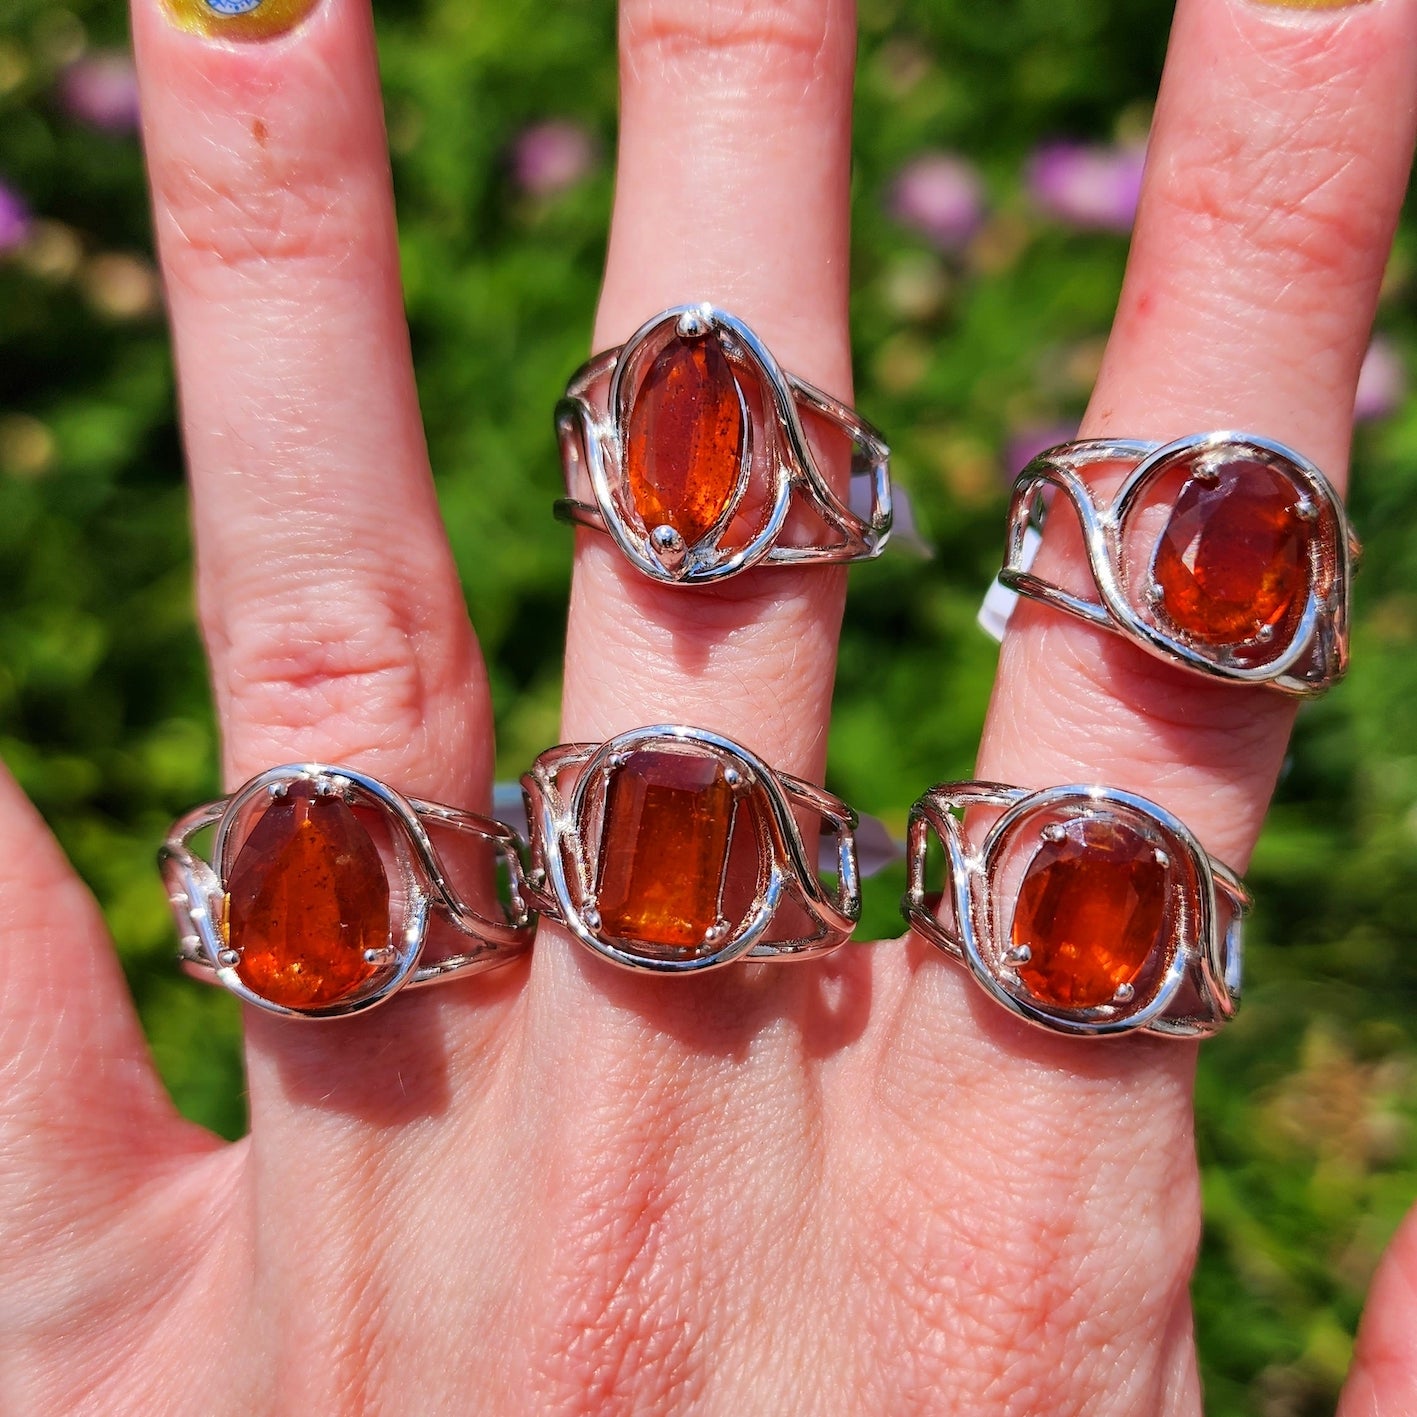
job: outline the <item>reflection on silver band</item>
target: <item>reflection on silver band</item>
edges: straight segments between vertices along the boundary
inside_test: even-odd
[[[751,329],[727,312],[700,303],[675,307],[652,318],[623,345],[594,356],[572,377],[555,413],[568,495],[554,509],[560,519],[606,532],[641,573],[667,584],[700,584],[722,579],[752,566],[854,561],[876,557],[885,546],[893,519],[888,447],[878,433],[843,402],[783,370]],[[743,442],[736,484],[712,526],[689,541],[670,525],[645,525],[627,483],[626,464],[632,417],[651,363],[674,340],[714,340],[731,373],[743,427]],[[850,443],[852,496],[839,498],[823,473],[803,425],[803,414],[820,419]],[[809,507],[823,526],[816,540],[795,542],[782,534],[792,512]],[[745,529],[735,523],[755,487],[760,489],[763,515]]]
[[[1190,436],[1167,444],[1130,440],[1083,440],[1054,447],[1035,457],[1016,479],[1010,508],[1008,540],[1000,585],[1130,639],[1146,651],[1192,671],[1237,684],[1262,684],[1294,696],[1319,695],[1340,679],[1347,666],[1349,591],[1359,549],[1335,490],[1317,467],[1290,448],[1254,435],[1223,431]],[[1143,512],[1170,479],[1214,480],[1218,468],[1247,461],[1274,472],[1293,489],[1293,514],[1304,522],[1305,587],[1290,621],[1279,629],[1267,624],[1243,647],[1205,642],[1168,621],[1150,568],[1155,558],[1137,554],[1132,541],[1151,544],[1150,537],[1134,531]],[[1080,519],[1096,601],[1040,578],[1031,568],[1050,494],[1065,498]],[[1131,465],[1131,470],[1110,500],[1099,499],[1081,475],[1087,470],[1109,464]]]
[[[937,785],[922,796],[912,809],[907,848],[908,887],[901,908],[912,929],[963,965],[991,997],[1020,1018],[1056,1033],[1100,1037],[1136,1031],[1171,1037],[1196,1037],[1213,1033],[1234,1014],[1239,1002],[1242,970],[1241,919],[1252,902],[1237,874],[1208,855],[1182,822],[1152,801],[1116,788],[1068,785],[1033,791],[987,782],[955,782]],[[1044,848],[1093,827],[1115,828],[1118,824],[1151,855],[1142,864],[1158,887],[1161,928],[1145,960],[1118,983],[1111,996],[1079,1007],[1064,1006],[1031,987],[1023,967],[1033,962],[1029,943],[1018,936],[1020,884],[1042,860]],[[933,842],[942,848],[944,878],[940,890],[931,891],[925,876]],[[1111,936],[1096,942],[1105,952],[1116,942]],[[975,814],[991,819],[982,831]]]
[[[194,809],[175,822],[157,857],[180,933],[180,964],[197,979],[221,985],[246,1002],[285,1017],[326,1018],[348,1015],[380,1004],[398,991],[476,972],[506,963],[530,947],[533,930],[522,867],[520,840],[507,826],[476,814],[402,795],[372,777],[345,766],[309,763],[276,767],[263,772],[229,796]],[[240,957],[228,942],[228,882],[250,824],[261,810],[299,786],[321,797],[337,797],[381,823],[396,868],[391,881],[399,896],[379,971],[350,998],[318,1007],[288,1007],[255,993],[240,977]],[[501,875],[506,902],[494,915],[470,902],[453,884],[428,827],[485,843]],[[456,953],[427,962],[422,958],[430,917],[441,916],[469,943]],[[215,827],[209,862],[193,850],[193,838]]]
[[[544,752],[522,780],[528,803],[531,851],[530,890],[538,911],[563,923],[587,948],[625,968],[667,974],[699,972],[738,960],[799,959],[824,955],[847,940],[861,912],[854,811],[825,790],[773,769],[744,747],[710,731],[678,725],[657,725],[626,732],[601,744],[567,744]],[[831,881],[819,875],[804,836],[804,823],[833,843]],[[680,831],[699,831],[709,844],[683,844]],[[658,809],[658,836],[641,825]],[[607,898],[610,872],[618,877],[615,902]],[[655,896],[655,870],[664,878],[665,894]],[[633,788],[616,781],[627,774],[637,777]],[[687,786],[658,785],[677,775]],[[647,872],[638,864],[654,859]]]

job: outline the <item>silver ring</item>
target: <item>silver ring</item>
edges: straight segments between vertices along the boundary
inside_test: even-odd
[[[1136,1031],[1165,1036],[1195,1037],[1213,1033],[1233,1015],[1239,1003],[1242,965],[1241,920],[1252,902],[1237,874],[1208,855],[1178,818],[1144,797],[1103,786],[1062,786],[1034,791],[985,782],[954,782],[930,788],[912,808],[907,847],[908,888],[901,909],[913,930],[964,965],[989,995],[1015,1015],[1057,1033],[1098,1037]],[[926,877],[933,844],[942,849],[944,878],[940,891],[930,890]],[[993,822],[982,834],[976,818],[981,808]]]
[[[726,578],[752,566],[857,561],[880,554],[893,522],[888,448],[880,436],[847,405],[782,369],[748,325],[706,303],[668,309],[645,324],[623,345],[594,356],[573,375],[555,413],[567,494],[554,508],[560,519],[606,532],[641,573],[667,584],[702,584]],[[804,415],[850,448],[851,496],[844,502],[833,490],[803,427]]]
[[[1317,696],[1337,682],[1347,668],[1350,583],[1359,548],[1336,492],[1318,468],[1293,450],[1255,435],[1223,431],[1196,435],[1165,444],[1127,440],[1086,440],[1061,445],[1036,456],[1015,480],[1001,585],[1131,639],[1146,651],[1197,672],[1235,683],[1263,684],[1294,696]],[[1050,488],[1066,498],[1080,519],[1097,602],[1041,579],[1030,570]],[[1132,463],[1132,469],[1111,499],[1101,501],[1080,475],[1088,467]]]
[[[704,729],[658,724],[623,733],[601,744],[567,744],[543,752],[522,780],[530,822],[531,892],[540,912],[563,923],[583,945],[624,968],[677,975],[719,967],[741,958],[756,960],[817,957],[844,943],[860,915],[860,892],[855,833],[858,815],[829,792],[771,768],[746,748]],[[831,882],[812,868],[804,831],[821,836],[822,856],[831,851]]]
[[[258,775],[229,796],[194,809],[175,822],[158,856],[181,938],[179,961],[190,975],[223,986],[246,1002],[282,1016],[305,1018],[342,1017],[380,1004],[398,991],[502,965],[530,946],[533,931],[516,835],[501,823],[447,806],[401,795],[377,780],[348,767],[313,763],[275,767]],[[494,915],[469,902],[452,884],[429,827],[452,842],[481,843],[500,873],[505,906]],[[461,952],[426,963],[422,957],[431,917],[446,919],[469,943]],[[215,827],[208,860],[193,849],[193,838]]]

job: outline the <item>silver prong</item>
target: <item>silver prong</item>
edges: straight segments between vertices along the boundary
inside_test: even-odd
[[[1016,966],[1029,963],[1032,958],[1031,948],[1026,943],[1010,947],[1005,954],[1005,961],[1010,965]]]
[[[1316,521],[1318,516],[1318,509],[1314,502],[1306,497],[1300,499],[1294,508],[1295,515],[1301,520],[1310,523]]]
[[[1152,581],[1146,587],[1144,592],[1145,598],[1150,605],[1158,607],[1164,600],[1164,591],[1159,583]]]
[[[676,331],[681,338],[691,339],[702,337],[712,328],[712,319],[709,307],[705,305],[683,312],[680,316],[676,326]]]
[[[1066,828],[1060,823],[1054,822],[1044,827],[1040,834],[1044,841],[1055,844],[1064,841],[1067,835]]]
[[[650,534],[650,541],[656,557],[668,571],[676,571],[683,563],[687,549],[684,539],[676,529],[666,524],[662,524],[654,527]]]
[[[1123,1004],[1131,1002],[1135,994],[1134,986],[1129,983],[1122,983],[1117,987],[1113,997],[1114,1003]]]
[[[364,962],[373,965],[385,965],[391,963],[396,957],[396,951],[387,945],[383,947],[366,949],[363,954]]]
[[[218,964],[223,967],[228,968],[233,967],[240,962],[241,955],[235,949],[227,948],[220,951],[217,956]]]
[[[583,923],[590,931],[598,931],[601,927],[602,921],[599,911],[592,906],[587,906],[581,913]]]
[[[327,775],[323,775],[316,779],[315,787],[316,795],[323,798],[329,798],[340,794],[344,785],[341,780]]]
[[[1275,633],[1274,625],[1263,625],[1256,633],[1253,638],[1255,642],[1262,644],[1268,644],[1274,639]]]
[[[728,937],[729,925],[726,920],[720,919],[706,930],[704,936],[704,944],[711,946],[715,946],[723,942]]]
[[[613,770],[618,770],[624,767],[629,758],[626,753],[617,751],[611,754],[608,759],[608,766]]]
[[[288,784],[285,782],[276,782],[270,784],[267,789],[269,797],[276,800],[283,798],[288,795]]]
[[[742,775],[738,769],[730,766],[724,770],[724,780],[726,784],[732,788],[736,788],[742,784]]]
[[[547,878],[547,874],[544,868],[540,866],[536,866],[531,869],[528,878],[531,885],[535,888],[541,888],[546,882]]]
[[[1157,847],[1153,853],[1153,857],[1156,864],[1164,869],[1168,867],[1171,863],[1171,859],[1168,853],[1164,849]]]

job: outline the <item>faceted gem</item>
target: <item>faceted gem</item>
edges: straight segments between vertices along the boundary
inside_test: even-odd
[[[1267,629],[1289,629],[1301,613],[1307,596],[1309,530],[1297,510],[1298,494],[1289,480],[1265,464],[1246,460],[1226,463],[1212,480],[1193,477],[1184,484],[1153,557],[1152,580],[1159,594],[1159,608],[1173,627],[1204,646],[1233,648],[1263,640]]]
[[[1167,868],[1157,859],[1155,846],[1134,828],[1114,819],[1086,818],[1066,823],[1058,840],[1045,839],[1024,874],[1012,923],[1011,942],[1017,952],[1026,948],[1030,957],[1016,967],[1019,977],[1036,1000],[1051,1007],[1079,1009],[1110,1003],[1121,986],[1134,983],[1161,940],[1168,916]]]
[[[710,334],[691,339],[675,335],[656,357],[637,394],[629,417],[626,470],[630,498],[645,529],[669,525],[691,546],[702,539],[727,511],[737,486],[745,441],[744,414],[731,367],[717,340]]]
[[[262,998],[297,1010],[338,1003],[358,993],[383,966],[365,961],[365,950],[383,950],[389,945],[390,895],[387,876],[374,841],[342,797],[316,795],[311,782],[291,782],[285,796],[271,800],[237,854],[227,885],[226,918],[227,944],[241,955],[234,971],[244,984]]]
[[[734,817],[734,793],[716,756],[648,747],[630,753],[623,765],[610,774],[604,812],[597,904],[605,934],[679,950],[699,950],[718,919],[720,893]]]

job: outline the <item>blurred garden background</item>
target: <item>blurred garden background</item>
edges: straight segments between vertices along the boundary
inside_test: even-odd
[[[1071,433],[1086,400],[1119,285],[1170,10],[1164,0],[864,0],[857,100],[853,312],[859,408],[887,431],[934,560],[889,557],[853,573],[829,758],[832,788],[901,831],[910,799],[931,780],[969,774],[996,655],[973,621],[981,591],[996,568],[1007,482],[1031,450]],[[227,997],[182,981],[152,855],[174,813],[217,790],[215,729],[191,607],[188,533],[170,359],[155,271],[122,7],[109,0],[7,0],[0,14],[0,754],[42,809],[104,905],[163,1072],[184,1111],[230,1136],[243,1128],[237,1010]],[[1198,1111],[1207,1225],[1195,1293],[1209,1412],[1284,1417],[1331,1412],[1372,1265],[1417,1188],[1417,412],[1403,370],[1417,366],[1417,231],[1409,220],[1399,238],[1361,390],[1353,513],[1368,550],[1358,583],[1353,674],[1342,690],[1302,712],[1289,765],[1250,877],[1257,895],[1244,1010],[1228,1033],[1202,1050]],[[616,109],[613,4],[597,0],[378,0],[378,14],[410,321],[428,433],[445,513],[494,683],[502,777],[514,777],[557,733],[559,663],[536,647],[559,642],[567,596],[570,536],[548,516],[559,478],[549,410],[587,348],[611,198]],[[895,934],[898,874],[869,891],[867,930]]]

